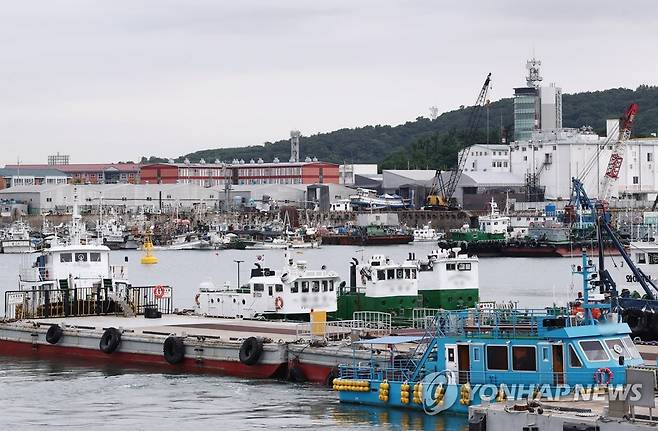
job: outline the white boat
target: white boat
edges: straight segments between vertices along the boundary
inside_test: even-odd
[[[424,306],[429,308],[458,309],[475,307],[479,300],[479,257],[460,253],[460,248],[432,250],[428,256],[427,261],[419,262],[419,291],[423,296]]]
[[[69,230],[69,239],[57,238],[53,241],[51,247],[38,254],[29,254],[24,257],[19,269],[19,290],[26,293],[15,293],[12,301],[23,304],[22,312],[27,316],[39,316],[44,317],[44,313],[58,314],[66,311],[60,307],[68,306],[74,308],[69,310],[70,314],[94,314],[99,301],[109,300],[102,307],[109,307],[110,302],[117,312],[120,311],[119,302],[123,303],[129,294],[130,285],[127,278],[127,272],[125,266],[111,266],[110,261],[110,248],[84,238],[85,232],[80,222],[80,216],[77,210],[77,204],[74,203],[73,220]],[[94,296],[96,302],[87,299]],[[21,299],[15,296],[22,295]]]
[[[12,253],[28,253],[34,250],[30,236],[30,231],[28,225],[19,220],[14,222],[10,226],[5,232],[4,236],[1,242],[1,246],[3,253],[9,254]]]
[[[112,217],[104,219],[97,224],[97,228],[98,236],[102,243],[112,250],[124,249],[126,244],[127,236],[125,226],[121,225],[116,218]]]
[[[309,270],[305,261],[295,261],[286,253],[284,267],[278,271],[262,268],[259,263],[252,269],[249,281],[244,285],[233,289],[227,284],[218,288],[210,282],[203,283],[195,297],[195,311],[204,316],[247,319],[263,317],[308,319],[309,314],[313,311],[335,312],[337,308],[337,290],[340,279],[336,273],[325,268],[318,270]]]
[[[213,248],[210,242],[201,238],[196,234],[192,233],[189,233],[176,236],[170,245],[163,247],[164,249],[171,250],[204,250]]]
[[[376,191],[374,190],[359,188],[356,194],[350,196],[350,205],[354,208],[381,209],[400,209],[405,208],[408,206],[400,196],[387,194],[378,195]]]
[[[414,242],[433,242],[437,241],[442,238],[443,235],[432,228],[428,225],[424,225],[422,229],[414,229],[413,234],[414,238]]]
[[[510,224],[510,217],[501,215],[498,209],[497,204],[492,197],[490,204],[490,213],[487,215],[478,217],[479,227],[480,231],[490,234],[497,234],[504,233],[507,237]]]

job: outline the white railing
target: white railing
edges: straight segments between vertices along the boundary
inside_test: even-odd
[[[359,311],[353,313],[353,319],[356,320],[363,321],[370,334],[378,336],[390,335],[391,331],[391,323],[392,317],[390,313],[371,311]]]
[[[35,267],[29,267],[21,266],[19,269],[19,276],[21,281],[34,282],[39,282],[40,278],[39,268]]]
[[[360,336],[365,334],[365,325],[363,321],[355,320],[342,320],[338,321],[306,322],[297,324],[296,329],[296,334],[298,338],[320,339],[333,340],[340,340],[350,338],[352,334]]]
[[[435,323],[437,314],[443,310],[435,308],[416,308],[412,310],[412,318],[413,328],[422,329],[434,329],[436,325]]]

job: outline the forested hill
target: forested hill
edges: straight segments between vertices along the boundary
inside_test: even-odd
[[[302,158],[309,156],[336,163],[378,163],[387,168],[404,168],[408,166],[422,168],[446,168],[454,164],[457,151],[465,145],[464,133],[471,108],[464,108],[444,113],[434,120],[422,117],[396,126],[380,125],[338,130],[300,138]],[[563,127],[592,126],[598,133],[605,134],[605,118],[619,117],[632,101],[640,105],[633,136],[647,136],[658,131],[658,87],[642,85],[635,90],[621,88],[592,92],[586,92],[563,96]],[[254,146],[203,150],[180,156],[175,161],[181,161],[186,158],[194,162],[202,158],[207,161],[241,159],[247,160],[261,158],[268,162],[276,157],[283,161],[288,160],[290,152],[289,141],[286,139]],[[500,142],[501,130],[509,136],[513,136],[513,101],[510,97],[489,104],[489,143]],[[479,132],[473,141],[487,142],[486,125],[486,115],[482,115]],[[143,157],[142,162],[166,161],[158,157]]]

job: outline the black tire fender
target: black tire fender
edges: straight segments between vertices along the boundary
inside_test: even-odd
[[[100,340],[99,346],[101,351],[108,354],[113,353],[119,346],[121,342],[121,333],[117,328],[111,327],[106,329],[102,336]]]
[[[52,324],[54,325],[50,325],[49,329],[47,330],[46,337],[46,341],[50,344],[54,345],[57,344],[63,335],[63,331],[61,327],[56,324]]]
[[[185,356],[185,349],[184,342],[182,337],[169,336],[165,340],[163,344],[163,354],[166,361],[170,364],[175,365],[180,363],[184,360]]]
[[[263,352],[263,343],[261,339],[254,337],[249,337],[243,341],[239,351],[239,358],[240,362],[246,365],[255,365],[259,360]]]

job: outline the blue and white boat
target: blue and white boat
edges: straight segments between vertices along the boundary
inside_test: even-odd
[[[350,196],[350,204],[352,208],[359,209],[403,209],[409,207],[400,196],[396,195],[386,194],[378,195],[376,191],[368,189],[358,188],[356,194]]]
[[[341,402],[421,410],[434,414],[442,411],[467,414],[469,405],[513,399],[533,398],[538,395],[552,397],[567,396],[581,390],[595,390],[600,386],[625,385],[625,369],[630,366],[641,366],[644,362],[630,337],[630,327],[625,323],[619,323],[607,304],[593,303],[588,300],[589,285],[594,267],[584,254],[582,264],[575,271],[583,276],[583,312],[575,314],[568,308],[537,310],[503,309],[478,309],[438,312],[431,328],[421,335],[401,335],[358,341],[355,348],[371,347],[375,359],[369,364],[356,362],[339,366],[339,377],[333,382]],[[386,367],[380,366],[382,354],[390,358]]]

